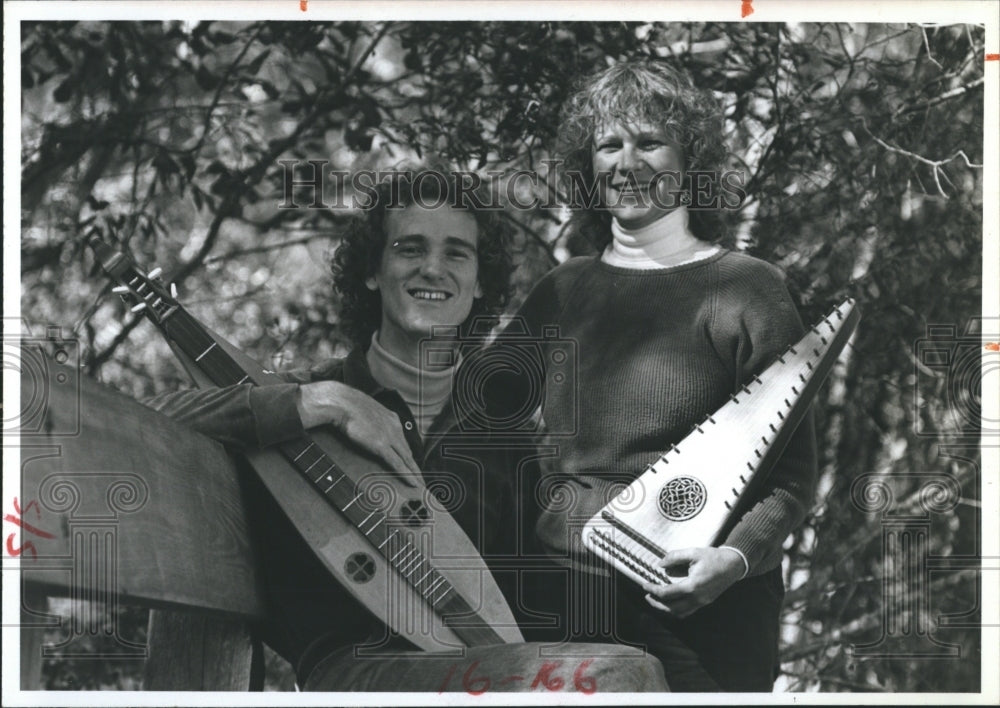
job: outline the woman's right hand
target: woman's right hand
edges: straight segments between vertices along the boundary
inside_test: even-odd
[[[419,468],[406,441],[399,416],[366,394],[342,383],[331,381],[321,381],[301,385],[297,407],[304,429],[330,424],[355,444],[378,457],[412,486],[418,486],[417,482],[421,477]]]

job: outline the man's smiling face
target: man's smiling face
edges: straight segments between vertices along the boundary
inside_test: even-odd
[[[401,209],[389,210],[385,219],[386,243],[378,269],[366,282],[369,288],[381,293],[382,315],[379,338],[380,343],[391,350],[400,347],[405,351],[429,336],[434,325],[460,325],[469,315],[475,298],[483,296],[478,280],[478,225],[472,213],[445,205],[432,209],[414,204]]]

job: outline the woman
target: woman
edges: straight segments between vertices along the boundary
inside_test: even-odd
[[[488,561],[508,561],[517,553],[516,536],[511,530],[511,476],[524,452],[495,443],[487,429],[465,420],[451,402],[452,385],[464,357],[482,344],[482,338],[467,337],[474,323],[489,329],[505,301],[512,267],[508,231],[498,212],[476,207],[476,200],[464,201],[455,176],[422,170],[411,179],[377,185],[362,216],[351,221],[334,256],[333,273],[342,324],[355,346],[346,358],[320,362],[310,369],[282,374],[289,383],[258,387],[247,384],[215,390],[184,391],[159,396],[148,404],[237,449],[254,449],[301,437],[306,429],[328,424],[382,458],[392,469],[420,474],[428,489],[442,493],[442,502]],[[266,609],[259,631],[262,638],[295,668],[298,686],[312,691],[484,691],[541,690],[531,680],[546,667],[535,648],[518,644],[470,648],[464,656],[420,652],[352,599],[322,564],[263,486],[250,478],[247,498],[261,570]],[[601,690],[664,690],[661,668],[640,655],[624,666],[594,647],[585,666],[588,681]],[[457,332],[455,340],[434,339],[435,362],[421,355],[434,326]],[[515,574],[502,564],[496,571],[498,585],[509,591]]]
[[[560,457],[542,473],[537,495],[542,507],[536,530],[540,550],[560,568],[540,578],[528,608],[558,613],[564,621],[557,632],[529,632],[529,638],[584,640],[612,632],[615,640],[642,645],[663,663],[671,691],[771,691],[777,663],[778,618],[783,590],[780,569],[783,541],[801,522],[812,498],[815,478],[815,446],[811,418],[801,425],[756,501],[719,548],[676,549],[663,560],[678,582],[642,588],[612,574],[581,546],[580,531],[584,523],[659,456],[802,334],[801,324],[777,267],[719,246],[721,218],[712,208],[724,204],[724,180],[692,179],[695,172],[717,175],[724,155],[720,109],[710,94],[694,87],[689,79],[657,61],[619,63],[586,80],[566,104],[558,142],[570,185],[571,230],[592,240],[600,256],[571,259],[549,273],[532,291],[519,313],[533,335],[558,324],[560,337],[577,343],[575,387],[554,388],[545,394],[542,416]],[[587,193],[578,186],[597,184],[597,207],[582,203]],[[564,592],[552,584],[561,576],[569,583]]]

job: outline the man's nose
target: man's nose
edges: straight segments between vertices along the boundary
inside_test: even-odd
[[[420,273],[429,278],[436,278],[441,276],[444,272],[444,259],[442,254],[432,252],[427,254],[421,261]]]

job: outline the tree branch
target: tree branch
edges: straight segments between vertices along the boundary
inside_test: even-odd
[[[329,88],[321,88],[314,96],[311,108],[291,133],[282,139],[274,140],[253,166],[243,172],[240,184],[226,195],[210,225],[205,239],[197,254],[180,268],[173,276],[173,281],[179,284],[204,264],[205,259],[216,243],[222,223],[235,212],[244,194],[262,180],[267,170],[281,154],[296,143],[300,137],[319,117],[328,111],[324,99],[332,93],[342,93],[367,58],[388,31],[389,23],[386,23],[347,73],[335,91]]]
[[[88,374],[94,376],[100,367],[113,356],[116,349],[127,339],[129,335],[146,317],[138,315],[125,323],[122,328],[112,341],[103,351],[94,354],[88,358],[87,366]]]
[[[960,86],[946,92],[923,102],[912,106],[902,107],[891,115],[895,117],[922,110],[932,107],[962,95],[984,84],[984,78],[980,78],[970,83]]]
[[[277,243],[242,249],[231,250],[225,253],[206,258],[204,262],[206,265],[215,262],[222,261],[246,255],[271,251],[293,246],[307,244],[319,238],[326,238],[330,235],[323,233],[317,233],[309,236]]]
[[[261,23],[245,44],[235,59],[229,66],[221,78],[203,121],[201,134],[196,144],[191,151],[192,158],[196,159],[205,142],[209,133],[211,120],[215,109],[221,99],[222,93],[229,79],[266,25]],[[189,172],[186,177],[189,182],[193,177],[193,172]],[[191,163],[193,169],[194,161]]]
[[[527,234],[543,248],[548,257],[550,266],[558,265],[558,261],[555,257],[552,246],[537,231],[511,216],[505,209],[501,213],[503,218],[512,223]]]
[[[866,119],[862,118],[862,122],[865,132],[878,144],[888,151],[899,154],[931,167],[938,192],[943,198],[948,199],[949,197],[941,185],[940,176],[943,172],[942,167],[961,157],[970,169],[981,169],[983,165],[972,162],[963,150],[958,150],[950,157],[939,160],[933,160],[890,144],[874,135],[868,127]]]

